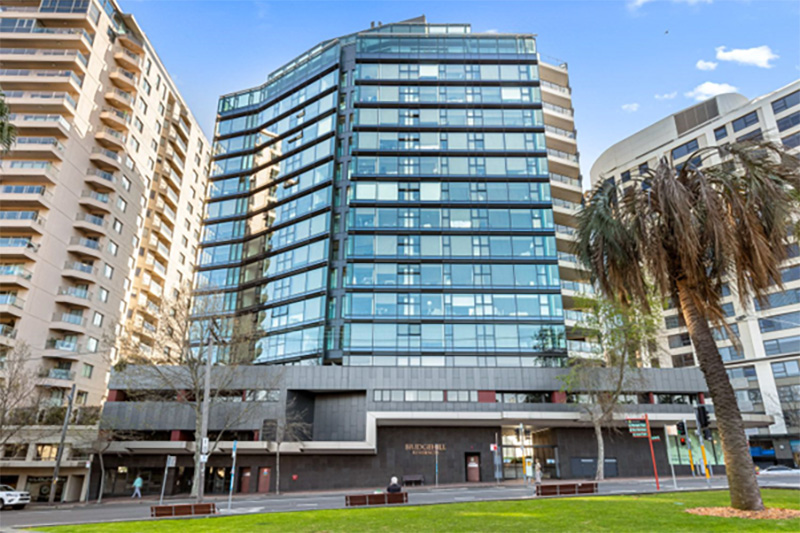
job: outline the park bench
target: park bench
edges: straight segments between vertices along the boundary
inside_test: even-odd
[[[165,517],[191,516],[216,514],[217,511],[214,503],[202,503],[198,504],[187,504],[165,505],[159,505],[151,506],[151,516],[156,518]]]
[[[598,492],[598,486],[597,482],[580,482],[578,483],[546,484],[547,485],[541,484],[536,486],[536,496],[542,496],[574,495],[579,494],[593,494]]]
[[[424,485],[424,475],[415,474],[417,475],[403,475],[403,485],[405,486],[420,485]]]
[[[383,505],[408,503],[408,493],[404,492],[397,493],[379,493],[356,495],[346,495],[346,507],[373,505]]]

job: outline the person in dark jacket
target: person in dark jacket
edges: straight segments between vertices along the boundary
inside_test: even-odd
[[[392,477],[391,480],[390,484],[386,489],[388,493],[398,493],[402,492],[402,487],[399,485],[397,477]]]

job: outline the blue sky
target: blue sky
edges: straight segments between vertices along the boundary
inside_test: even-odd
[[[474,31],[524,32],[537,34],[540,53],[568,61],[584,176],[598,155],[610,145],[669,114],[694,104],[698,98],[734,87],[750,99],[800,78],[800,3],[795,0],[702,0],[466,1],[380,1],[142,0],[120,0],[123,10],[134,15],[147,34],[207,135],[212,133],[218,96],[263,83],[268,73],[323,40],[368,28],[371,21],[393,22],[425,14],[430,22],[471,22]]]

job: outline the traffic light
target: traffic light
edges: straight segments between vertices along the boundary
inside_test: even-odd
[[[685,436],[681,436],[679,439],[680,445],[685,447],[687,445],[687,441]]]
[[[685,436],[686,434],[686,428],[685,423],[681,421],[677,423],[676,428],[677,426],[677,434],[681,436]],[[686,439],[681,439],[684,440]]]
[[[697,411],[696,416],[699,428],[705,428],[709,426],[709,419],[707,410],[704,405],[699,405],[696,407]]]

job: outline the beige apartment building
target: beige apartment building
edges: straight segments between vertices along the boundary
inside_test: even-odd
[[[113,0],[0,1],[0,82],[18,136],[15,144],[0,162],[0,348],[13,349],[16,343],[26,342],[42,368],[39,402],[47,406],[63,406],[73,384],[77,386],[76,406],[99,406],[103,400],[113,351],[106,341],[123,324],[136,330],[143,351],[152,347],[159,305],[178,285],[191,283],[205,192],[209,143],[134,17],[122,12]],[[43,476],[52,475],[53,438],[26,446],[5,446],[2,482],[29,488],[36,500]],[[79,472],[86,468],[85,458],[66,450],[67,484],[60,497],[72,500],[83,492]],[[35,475],[36,483],[24,479]]]
[[[761,306],[751,300],[742,306],[732,284],[725,288],[724,309],[734,332],[739,335],[740,349],[720,330],[718,346],[725,361],[743,413],[772,415],[774,422],[770,427],[749,429],[752,455],[757,464],[768,465],[777,462],[800,465],[800,252],[795,242],[789,249],[790,256],[782,270],[784,287],[781,291],[776,289],[769,297],[767,305]],[[750,139],[768,139],[796,152],[800,143],[800,80],[751,101],[741,94],[722,94],[665,118],[612,146],[600,156],[591,169],[592,184],[608,179],[624,183],[657,165],[659,158],[668,157],[675,165],[702,164],[699,160],[689,161],[696,149]],[[697,362],[685,323],[675,307],[665,311],[660,364],[665,367],[695,366]],[[719,163],[716,157],[703,164]]]

